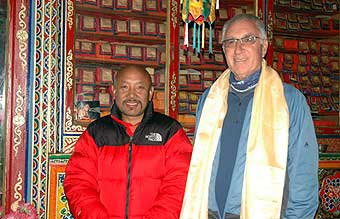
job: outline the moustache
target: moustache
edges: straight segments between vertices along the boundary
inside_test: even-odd
[[[141,104],[141,101],[136,99],[128,99],[123,101],[124,105],[126,103],[137,103]]]

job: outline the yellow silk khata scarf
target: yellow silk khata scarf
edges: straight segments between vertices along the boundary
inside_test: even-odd
[[[255,88],[253,102],[248,140],[247,145],[247,153],[242,192],[241,215],[241,219],[279,219],[282,200],[287,158],[288,144],[289,115],[284,93],[282,81],[277,73],[262,60],[262,71],[257,87]],[[228,108],[227,104],[230,70],[228,69],[221,75],[211,87],[203,108],[198,129],[196,135],[183,204],[180,219],[208,219],[208,192],[212,166],[224,119]]]

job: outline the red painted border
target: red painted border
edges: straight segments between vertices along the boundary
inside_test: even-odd
[[[66,6],[67,10],[65,11],[69,14],[68,15],[67,17],[71,20],[65,20],[66,36],[66,46],[65,57],[68,57],[69,51],[71,51],[73,68],[72,71],[72,79],[74,79],[75,59],[75,53],[74,49],[75,39],[74,33],[75,35],[75,27],[76,23],[75,16],[75,2],[76,1],[73,0],[69,1],[65,1]],[[74,84],[72,80],[72,85],[71,89],[66,89],[65,102],[66,108],[64,109],[70,108],[73,116],[74,104]],[[65,87],[67,83],[67,80],[64,85]],[[67,65],[65,70],[67,71]]]
[[[23,42],[27,44],[26,50],[23,52],[27,54],[24,58],[27,65],[28,49],[28,19],[29,15],[28,0],[23,0],[19,1],[13,0],[9,0],[9,12],[8,16],[9,20],[7,58],[7,76],[6,80],[7,84],[6,99],[6,140],[6,151],[5,180],[6,184],[5,201],[5,211],[9,212],[12,203],[20,199],[24,200],[25,176],[25,161],[26,139],[26,111],[27,93],[26,89],[27,85],[27,79],[28,65],[24,70],[22,64],[23,60],[19,58],[20,51],[19,47]],[[16,140],[20,142],[17,148],[17,155],[15,156],[14,146],[19,143],[15,143],[15,124],[14,117],[19,106],[17,104],[17,93],[20,87],[21,89],[20,95],[23,99],[23,104],[19,111],[25,123],[17,128],[17,130],[21,131],[21,138]],[[24,10],[25,17],[19,18],[19,13]],[[25,23],[26,27],[24,29],[20,20]],[[23,37],[21,43],[19,41],[19,36]],[[22,3],[26,9],[22,7]]]
[[[178,112],[178,87],[179,65],[179,35],[180,1],[178,0],[170,0],[170,19],[169,23],[170,27],[170,43],[169,54],[170,54],[168,58],[170,59],[169,66],[169,79],[168,83],[169,97],[169,116],[176,119]]]
[[[269,65],[272,65],[273,63],[273,54],[274,50],[273,45],[274,35],[273,37],[274,32],[273,28],[274,22],[274,9],[273,2],[275,1],[269,0],[262,0],[266,3],[264,3],[260,1],[259,2],[263,3],[262,8],[263,12],[266,13],[266,18],[265,22],[267,30],[268,38],[269,42],[268,49],[266,57],[266,59]]]

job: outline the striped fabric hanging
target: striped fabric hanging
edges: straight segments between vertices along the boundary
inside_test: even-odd
[[[216,18],[215,13],[216,9],[219,9],[219,0],[181,0],[182,8],[182,18],[185,24],[184,37],[184,49],[188,51],[189,43],[189,24],[193,22],[193,32],[192,41],[193,45],[192,46],[194,50],[199,54],[205,47],[205,31],[206,25],[209,29],[209,53],[213,54],[212,46],[212,42],[213,30],[212,26]],[[197,43],[195,42],[197,38]]]

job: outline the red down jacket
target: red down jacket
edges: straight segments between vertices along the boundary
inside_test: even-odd
[[[101,118],[91,123],[80,137],[75,146],[74,151],[68,163],[65,174],[64,187],[70,209],[75,219],[152,219],[175,219],[179,218],[192,149],[190,142],[179,123],[167,116],[153,111],[152,104],[149,104],[142,121],[135,131],[133,135],[129,129],[128,125],[119,119],[120,115],[116,107],[112,107],[112,114]]]

